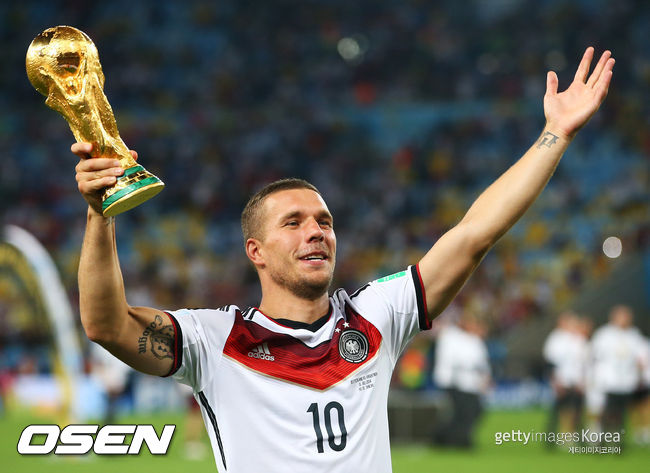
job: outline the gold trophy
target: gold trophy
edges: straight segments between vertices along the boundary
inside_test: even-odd
[[[33,40],[28,49],[26,59],[26,67],[28,78],[37,91],[46,96],[46,105],[62,114],[67,121],[77,142],[93,142],[93,157],[116,158],[125,171],[123,175],[118,177],[116,184],[105,189],[102,198],[102,212],[105,217],[114,216],[135,207],[159,193],[165,185],[161,180],[136,163],[119,134],[111,107],[103,92],[104,77],[95,45],[84,32],[69,26],[57,26],[44,31]]]

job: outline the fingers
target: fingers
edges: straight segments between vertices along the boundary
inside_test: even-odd
[[[77,182],[86,181],[101,179],[107,177],[113,177],[120,176],[124,173],[124,169],[120,167],[110,167],[108,168],[100,169],[89,171],[84,171],[78,170],[76,176]]]
[[[594,51],[594,47],[588,47],[585,52],[579,65],[574,78],[575,81],[579,81],[585,84],[589,70],[590,65],[593,57]]]
[[[607,59],[603,61],[603,57],[599,62],[603,63],[599,71],[594,70],[592,77],[599,73],[597,78],[592,84],[592,79],[591,77],[587,85],[591,84],[594,92],[594,100],[597,104],[599,106],[607,95],[613,74],[613,68],[615,64],[615,60],[608,55]],[[610,51],[606,51],[607,54]],[[605,56],[604,52],[603,56]]]
[[[71,152],[83,159],[88,159],[92,157],[91,154],[93,147],[93,143],[81,142],[75,142],[71,147]],[[131,156],[132,154],[133,159],[137,161],[138,157],[138,153],[134,150],[130,150]]]
[[[612,69],[615,63],[614,59],[610,58],[604,66],[604,70],[596,83],[594,88],[596,92],[596,96],[599,103],[603,101],[608,92],[609,86],[613,73]]]
[[[588,80],[586,85],[593,87],[598,81],[607,63],[611,56],[611,52],[607,49],[601,56],[601,57]]]
[[[76,179],[78,183],[78,187],[82,194],[89,194],[97,191],[105,187],[115,184],[117,177],[123,174],[124,170],[120,165],[120,161],[115,159],[107,158],[98,158],[88,159],[84,157],[89,152],[92,147],[84,146],[86,144],[80,144],[81,146],[71,148],[74,152],[82,158],[76,166]]]
[[[95,192],[105,187],[110,186],[116,183],[118,177],[124,173],[124,169],[120,167],[106,167],[108,168],[90,170],[86,171],[77,170],[76,179],[78,184],[78,188],[82,194],[87,194]],[[100,159],[93,159],[91,160],[83,161],[79,164],[85,164],[91,162],[97,161]],[[113,165],[113,161],[109,159],[104,159],[101,161],[107,161],[109,165]]]
[[[104,188],[115,184],[117,179],[116,176],[106,176],[101,178],[88,180],[78,180],[78,187],[79,191],[83,194],[89,194],[94,193]]]
[[[76,142],[71,147],[71,152],[83,159],[87,159],[91,157],[90,154],[92,151],[93,146],[92,143]]]
[[[121,166],[120,160],[113,158],[93,157],[93,143],[81,143],[74,143],[71,147],[71,151],[80,158],[75,168],[78,189],[91,208],[98,213],[102,214],[102,192],[105,188],[116,184],[118,178],[126,172]],[[134,151],[130,151],[133,159],[137,160],[137,153]]]
[[[547,87],[546,94],[549,95],[553,95],[557,94],[558,84],[558,78],[555,72],[551,71],[550,70],[547,74]]]
[[[120,161],[115,159],[107,158],[95,158],[91,159],[83,159],[79,162],[75,168],[76,172],[83,172],[98,171],[103,170],[109,168],[116,168],[120,167]]]

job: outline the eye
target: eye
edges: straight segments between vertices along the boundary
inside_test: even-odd
[[[319,223],[320,226],[328,228],[332,228],[332,222],[328,220],[321,220]]]
[[[291,220],[286,223],[285,226],[297,227],[299,224],[297,220]]]

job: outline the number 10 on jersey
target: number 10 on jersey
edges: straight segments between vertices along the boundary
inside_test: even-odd
[[[328,436],[327,440],[330,448],[335,451],[341,451],[346,447],[347,439],[347,432],[344,419],[344,410],[342,405],[336,401],[332,401],[325,405],[323,412],[323,417],[326,431]],[[319,408],[318,403],[312,403],[306,411],[312,414],[313,425],[316,437],[318,453],[324,453],[324,443],[323,432],[321,426]],[[334,432],[332,426],[332,411],[336,411],[340,433],[340,439],[337,444],[337,437]]]

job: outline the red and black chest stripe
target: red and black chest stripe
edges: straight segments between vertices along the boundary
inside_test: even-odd
[[[375,326],[346,306],[346,318],[338,321],[332,338],[314,347],[307,346],[300,340],[288,334],[274,332],[253,321],[244,319],[240,311],[236,312],[234,325],[224,347],[224,355],[251,369],[267,376],[319,390],[324,390],[336,384],[375,357],[381,344],[381,335]]]

